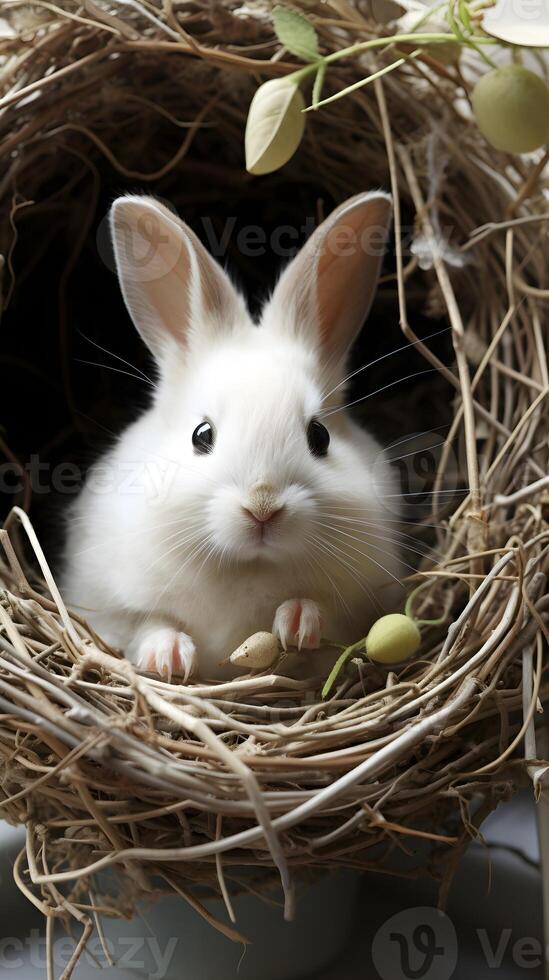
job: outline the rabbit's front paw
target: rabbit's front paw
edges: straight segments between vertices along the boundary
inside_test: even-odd
[[[315,601],[307,599],[295,599],[285,601],[277,608],[274,619],[272,631],[279,639],[285,651],[288,646],[296,646],[300,649],[316,649],[320,646],[321,628],[321,618],[319,606]]]
[[[145,670],[155,672],[171,681],[172,674],[182,675],[184,684],[192,673],[196,663],[196,651],[194,643],[191,637],[170,627],[157,627],[147,632],[143,637],[138,645],[136,659],[138,666]]]

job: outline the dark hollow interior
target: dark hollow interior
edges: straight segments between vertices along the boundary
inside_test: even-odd
[[[14,503],[26,506],[54,566],[59,553],[61,513],[80,485],[86,469],[113,437],[149,401],[147,383],[130,376],[132,370],[119,357],[147,374],[155,369],[124,308],[112,264],[105,218],[113,198],[126,191],[151,193],[169,202],[209,246],[227,236],[220,258],[244,289],[254,310],[268,292],[285,258],[271,236],[279,230],[286,255],[304,239],[303,226],[339,203],[314,179],[306,179],[292,162],[280,173],[264,178],[248,178],[238,152],[224,167],[223,176],[213,170],[212,160],[221,159],[209,133],[196,138],[191,159],[158,182],[127,181],[100,156],[90,169],[76,154],[59,155],[58,171],[27,193],[24,186],[18,192],[35,203],[19,209],[13,216],[18,238],[12,256],[14,279],[6,275],[8,303],[2,321],[1,366],[3,458],[1,500],[4,517]],[[354,409],[385,446],[400,445],[390,452],[401,471],[407,498],[407,515],[413,523],[429,514],[432,482],[440,449],[424,452],[424,441],[412,438],[415,433],[428,432],[433,446],[442,442],[452,415],[452,391],[411,346],[393,354],[407,343],[399,327],[393,244],[386,255],[382,281],[371,314],[351,354],[352,369],[377,360],[352,381],[349,401],[369,396]],[[428,343],[444,362],[451,363],[451,346],[446,321],[426,316],[427,276],[418,269],[408,281],[409,320],[419,337],[435,335]],[[287,234],[280,233],[281,226],[293,229]],[[410,565],[418,558],[409,554]]]

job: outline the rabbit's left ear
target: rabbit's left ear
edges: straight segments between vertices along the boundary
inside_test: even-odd
[[[391,196],[382,192],[368,192],[350,198],[335,210],[314,232],[296,257],[283,272],[264,314],[264,323],[268,329],[290,331],[320,347],[324,358],[337,361],[344,357],[367,317],[375,292],[387,240],[391,217]]]

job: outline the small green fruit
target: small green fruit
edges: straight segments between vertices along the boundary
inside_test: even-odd
[[[549,86],[540,76],[518,64],[511,64],[490,71],[479,80],[472,93],[473,110],[479,128],[485,137],[496,149],[511,153],[528,153],[544,145],[549,138]]]
[[[401,613],[394,613],[383,616],[373,624],[366,639],[366,652],[368,657],[375,662],[386,664],[393,664],[402,662],[413,656],[419,648],[421,639],[419,628],[411,618]]]

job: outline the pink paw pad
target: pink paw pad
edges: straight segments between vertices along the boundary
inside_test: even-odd
[[[192,673],[196,660],[196,650],[192,639],[186,634],[167,627],[153,630],[144,637],[139,646],[137,653],[137,664],[145,670],[157,673],[171,681],[172,674],[182,675],[184,684]]]
[[[296,646],[300,649],[316,649],[320,646],[321,628],[321,619],[319,605],[312,600],[306,599],[286,600],[277,608],[274,619],[272,631],[279,639],[285,651],[289,646]]]

